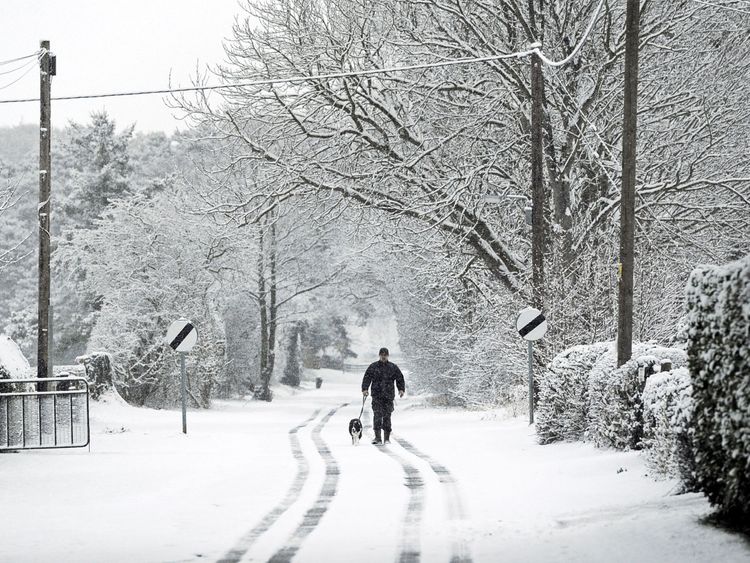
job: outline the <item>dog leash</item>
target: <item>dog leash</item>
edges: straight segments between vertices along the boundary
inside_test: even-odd
[[[368,396],[363,396],[363,401],[362,406],[359,417],[357,417],[361,419],[365,404],[367,397]]]

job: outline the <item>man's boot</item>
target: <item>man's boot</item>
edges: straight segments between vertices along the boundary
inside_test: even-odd
[[[373,441],[372,440],[372,444],[377,445],[382,444],[381,435],[381,430],[377,429],[379,430],[375,430],[375,437]]]
[[[385,444],[389,444],[390,442],[390,436],[391,432],[388,430],[384,430],[384,442]]]

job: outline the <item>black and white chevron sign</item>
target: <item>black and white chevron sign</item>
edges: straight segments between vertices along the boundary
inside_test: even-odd
[[[183,318],[176,321],[171,324],[167,332],[166,340],[170,347],[179,352],[189,352],[197,342],[197,331],[194,325],[188,320]]]
[[[547,330],[547,322],[543,314],[537,309],[529,307],[524,309],[519,313],[516,324],[517,329],[519,333],[525,340],[534,341],[542,338],[545,334]]]

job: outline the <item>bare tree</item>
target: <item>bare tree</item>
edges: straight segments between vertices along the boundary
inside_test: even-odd
[[[19,253],[21,248],[31,235],[31,233],[27,233],[24,237],[22,233],[19,239],[17,236],[15,242],[10,241],[6,241],[0,249],[0,271],[12,264],[16,263],[25,256]],[[0,188],[0,217],[7,213],[17,202],[19,198],[16,187],[9,183],[5,188]]]
[[[467,57],[499,57],[525,49],[537,32],[547,56],[559,59],[570,56],[589,22],[598,14],[591,34],[565,67],[546,70],[544,126],[548,207],[548,315],[559,328],[552,347],[613,337],[617,262],[612,247],[620,193],[619,160],[624,14],[622,6],[590,1],[575,3],[543,3],[531,23],[526,2],[436,0],[387,2],[322,0],[298,2],[260,2],[247,5],[248,18],[238,23],[227,47],[227,62],[215,75],[233,84],[252,78],[312,77],[304,81],[235,87],[219,102],[204,96],[179,102],[232,156],[223,162],[224,174],[252,162],[269,166],[252,199],[241,202],[258,210],[275,202],[324,193],[333,206],[366,208],[387,216],[389,228],[377,232],[391,243],[408,242],[431,250],[437,263],[448,247],[462,249],[450,263],[450,275],[465,280],[473,293],[477,286],[524,296],[528,290],[528,232],[511,200],[499,206],[486,205],[486,194],[529,195],[529,63],[511,56],[478,64],[394,71],[388,68]],[[641,39],[643,68],[641,158],[639,167],[636,234],[641,251],[670,256],[665,241],[679,239],[692,246],[695,255],[712,250],[724,255],[748,240],[746,216],[748,166],[742,142],[731,141],[747,124],[742,88],[731,89],[731,77],[748,72],[740,54],[748,42],[741,33],[723,36],[721,10],[689,2],[671,3],[661,1],[644,4]],[[378,75],[313,78],[328,73],[379,69]],[[723,60],[721,87],[712,89],[705,78]],[[726,227],[732,237],[724,245],[709,247],[711,236]],[[701,55],[693,58],[686,45],[704,45]],[[681,264],[666,277],[678,282]],[[724,96],[729,102],[725,109],[715,103]]]
[[[165,336],[169,324],[183,316],[190,319],[199,330],[200,339],[190,356],[189,392],[196,406],[208,408],[213,388],[223,372],[223,327],[214,313],[221,299],[215,279],[205,267],[205,258],[213,236],[210,226],[183,211],[187,207],[186,194],[164,192],[154,198],[136,196],[113,203],[93,225],[94,229],[77,229],[61,242],[56,253],[63,269],[71,277],[79,279],[83,289],[99,297],[98,312],[89,348],[108,352],[112,356],[115,388],[127,401],[141,405],[173,405],[179,402],[179,364],[176,354],[166,345]]]
[[[200,199],[194,210],[195,215],[211,219],[219,225],[207,258],[207,267],[228,294],[240,295],[253,304],[251,309],[257,313],[257,321],[258,355],[258,384],[255,388],[255,397],[262,400],[272,400],[270,385],[276,363],[277,341],[282,324],[298,320],[300,302],[307,296],[339,282],[346,269],[346,260],[334,239],[338,233],[330,217],[331,210],[328,202],[293,198],[267,199],[264,190],[268,187],[260,179],[264,174],[264,166],[245,167],[240,179],[233,170],[234,186],[230,189],[215,190],[213,182],[217,180],[226,188],[223,182],[226,178],[214,170],[214,180],[195,187]]]

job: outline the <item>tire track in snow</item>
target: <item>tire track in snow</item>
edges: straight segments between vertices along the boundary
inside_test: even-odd
[[[387,446],[376,446],[380,451],[396,460],[402,467],[405,477],[405,485],[409,490],[409,499],[406,511],[403,518],[401,544],[397,559],[398,563],[419,563],[421,558],[420,537],[420,529],[424,504],[424,482],[419,470],[402,457],[390,450]]]
[[[293,505],[304,485],[309,475],[309,464],[303,453],[297,432],[306,426],[317,417],[322,409],[317,409],[310,417],[295,427],[289,430],[289,440],[293,456],[297,463],[297,472],[283,500],[263,517],[260,522],[242,537],[233,548],[228,551],[219,561],[219,563],[238,563],[261,535],[267,531],[275,523],[277,519]]]
[[[456,481],[447,468],[419,450],[408,441],[402,438],[394,440],[408,452],[425,461],[436,475],[440,483],[444,486],[448,517],[449,521],[454,522],[465,520],[466,514]],[[450,563],[472,563],[469,547],[464,539],[454,535],[451,542],[451,556]]]
[[[305,538],[317,527],[328,508],[336,493],[340,471],[337,463],[330,450],[321,436],[321,431],[333,415],[341,408],[350,405],[345,403],[330,410],[315,427],[312,433],[312,438],[319,453],[326,465],[325,479],[317,498],[311,508],[307,510],[302,521],[287,541],[284,547],[280,549],[269,559],[269,563],[287,563],[291,561],[298,551]]]
[[[424,482],[419,470],[393,451],[383,446],[380,451],[393,458],[401,465],[405,475],[405,485],[409,490],[409,500],[403,520],[401,546],[397,561],[401,563],[419,563],[421,555],[420,546],[420,528],[424,503]]]

